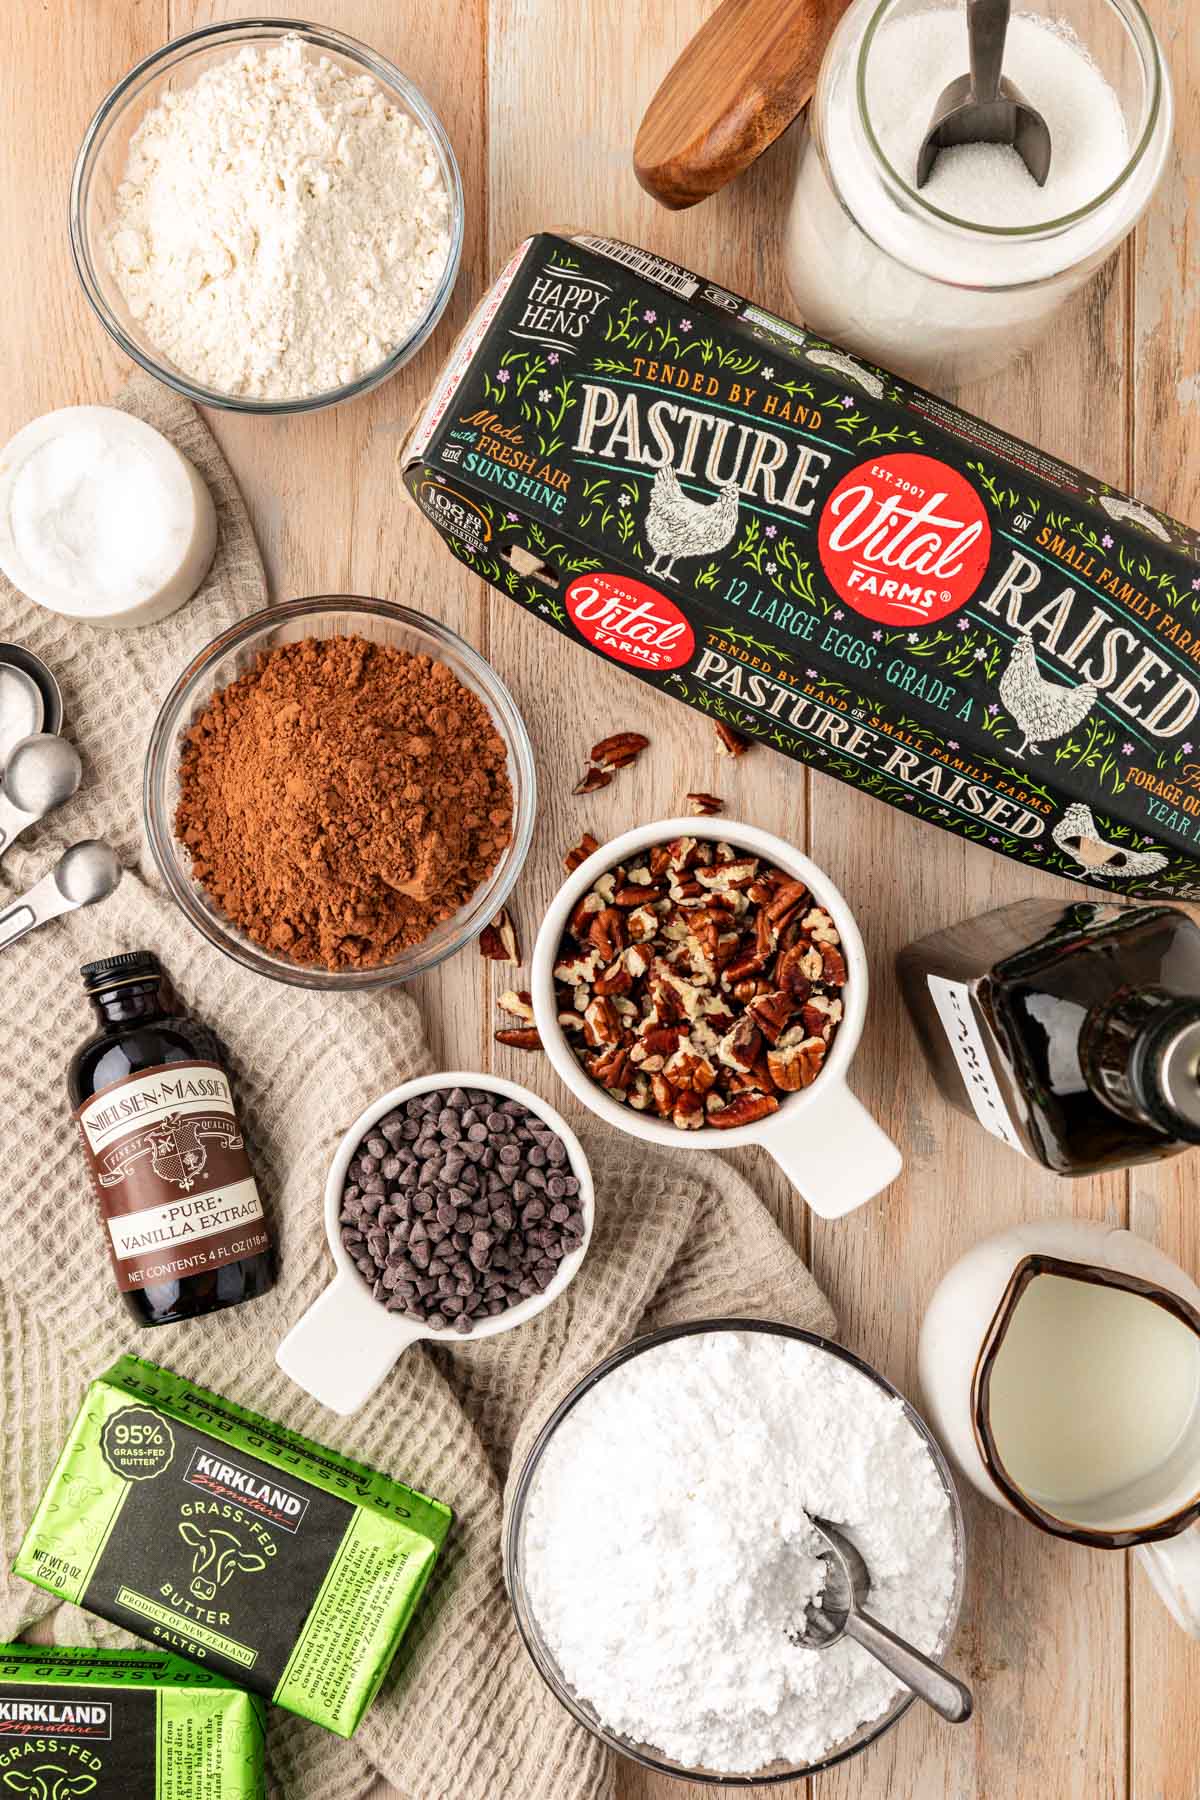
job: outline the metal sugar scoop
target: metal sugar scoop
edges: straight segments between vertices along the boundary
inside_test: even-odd
[[[870,1573],[863,1557],[851,1540],[827,1520],[812,1517],[810,1521],[822,1542],[818,1553],[825,1564],[825,1585],[820,1600],[808,1603],[804,1624],[788,1632],[789,1641],[801,1648],[826,1650],[848,1635],[950,1723],[966,1722],[973,1710],[973,1697],[969,1688],[936,1663],[862,1610],[870,1589]]]
[[[916,178],[918,189],[927,183],[940,150],[973,143],[994,143],[1014,146],[1037,185],[1045,185],[1053,151],[1046,121],[1001,74],[1010,12],[1010,0],[966,0],[970,72],[947,84],[935,106],[931,122],[918,156]]]

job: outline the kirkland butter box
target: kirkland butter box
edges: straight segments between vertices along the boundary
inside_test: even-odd
[[[351,1735],[374,1697],[418,1602],[451,1522],[450,1508],[143,1360],[127,1355],[91,1385],[13,1566],[18,1575],[346,1737]]]
[[[588,235],[539,235],[522,245],[471,318],[403,452],[406,488],[461,561],[558,631],[711,717],[921,818],[1020,861],[1124,893],[1200,898],[1200,539],[1192,530],[648,252]]]
[[[88,1794],[95,1800],[264,1800],[264,1705],[259,1698],[171,1655],[144,1651],[63,1648],[0,1643],[0,1795],[39,1800],[71,1800]]]

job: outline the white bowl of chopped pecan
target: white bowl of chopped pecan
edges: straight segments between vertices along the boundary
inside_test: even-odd
[[[835,1218],[866,1202],[900,1174],[901,1154],[846,1086],[865,1015],[869,979],[861,937],[841,892],[809,859],[777,837],[736,821],[688,818],[659,821],[624,834],[596,850],[563,884],[543,919],[532,959],[531,992],[537,1028],[556,1071],[584,1104],[616,1128],[661,1146],[721,1148],[758,1142],[772,1154],[816,1213]]]

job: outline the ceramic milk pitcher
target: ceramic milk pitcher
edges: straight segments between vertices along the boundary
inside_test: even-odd
[[[1137,1548],[1149,1578],[1177,1621],[1194,1636],[1200,1631],[1200,1288],[1159,1249],[1128,1231],[1073,1220],[1029,1222],[979,1243],[946,1273],[928,1307],[920,1337],[919,1366],[929,1422],[963,1473],[985,1496],[1052,1534],[1101,1549]]]

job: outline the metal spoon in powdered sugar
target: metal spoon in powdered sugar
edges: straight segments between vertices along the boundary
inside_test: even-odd
[[[809,1516],[820,1543],[817,1552],[824,1564],[825,1582],[820,1598],[809,1603],[803,1625],[788,1631],[789,1641],[798,1647],[823,1651],[848,1635],[949,1722],[962,1723],[972,1715],[973,1697],[969,1688],[924,1654],[862,1610],[870,1589],[870,1572],[858,1548],[829,1521]]]

